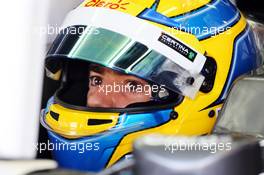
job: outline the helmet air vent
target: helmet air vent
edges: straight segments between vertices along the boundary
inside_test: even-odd
[[[87,125],[100,125],[112,123],[113,121],[109,119],[89,119]]]
[[[59,117],[59,114],[52,111],[50,111],[50,114],[53,119],[57,121],[58,121]]]

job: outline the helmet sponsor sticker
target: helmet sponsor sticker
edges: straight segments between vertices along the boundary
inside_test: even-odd
[[[85,7],[103,7],[111,9],[115,9],[113,10],[118,9],[127,10],[126,8],[128,4],[129,6],[129,2],[123,2],[123,0],[119,0],[115,2],[111,1],[95,0],[92,0],[88,1],[85,5]]]
[[[193,62],[194,62],[195,59],[197,55],[197,52],[196,52],[181,42],[165,33],[162,32],[162,33],[158,40],[159,41],[164,44],[181,54],[181,55],[185,57],[189,60]]]

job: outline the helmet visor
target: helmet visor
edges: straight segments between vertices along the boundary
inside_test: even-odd
[[[130,74],[149,81],[162,85],[171,90],[178,93],[191,98],[194,98],[201,86],[204,78],[201,74],[195,74],[183,68],[172,59],[166,57],[157,51],[139,42],[114,31],[98,27],[88,26],[73,26],[63,29],[54,42],[53,45],[49,51],[47,57],[47,64],[49,59],[56,59],[60,57],[66,57],[72,59],[78,59],[87,61],[101,65],[123,73]],[[191,60],[195,55],[195,53],[187,55]]]

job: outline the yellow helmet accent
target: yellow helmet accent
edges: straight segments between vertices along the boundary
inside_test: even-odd
[[[61,134],[63,137],[68,138],[78,138],[91,135],[98,134],[102,132],[106,131],[114,127],[117,123],[119,115],[118,113],[105,113],[96,115],[96,113],[92,112],[88,112],[69,109],[68,109],[57,104],[55,104],[50,106],[50,111],[46,114],[45,119],[46,117],[46,122],[49,126],[52,129],[57,133]]]

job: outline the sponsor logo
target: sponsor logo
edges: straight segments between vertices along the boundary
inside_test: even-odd
[[[189,60],[193,62],[195,59],[197,55],[197,53],[193,50],[181,42],[174,38],[164,33],[162,33],[158,40],[159,41],[164,44],[176,51],[185,57]]]
[[[123,2],[123,0],[119,0],[116,2],[109,1],[97,0],[90,0],[92,1],[88,1],[85,5],[85,7],[103,7],[113,9],[119,9],[126,10],[126,6],[129,5],[129,2]]]

